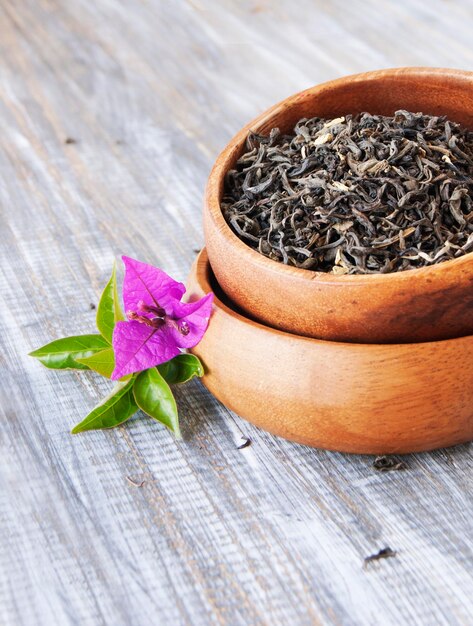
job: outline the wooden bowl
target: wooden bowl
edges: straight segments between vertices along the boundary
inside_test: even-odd
[[[257,323],[243,316],[228,302],[223,303],[220,290],[211,272],[205,249],[194,263],[188,281],[189,300],[195,300],[212,290],[216,294],[214,308],[206,335],[193,351],[203,362],[205,370],[203,383],[223,404],[259,427],[293,441],[316,447],[355,453],[383,454],[388,453],[406,453],[448,446],[473,440],[473,336],[435,342],[394,345],[352,344],[322,341],[285,333]]]
[[[220,206],[225,175],[243,151],[249,129],[264,134],[275,126],[288,133],[300,118],[318,116],[329,118],[362,111],[390,115],[400,108],[427,114],[443,114],[473,129],[473,72],[425,68],[409,68],[377,71],[347,77],[317,86],[290,97],[265,112],[238,133],[218,157],[207,184],[204,206],[204,228],[209,259],[217,280],[227,295],[249,315],[276,328],[307,336],[333,340],[372,343],[427,341],[463,336],[473,334],[473,254],[425,268],[388,274],[335,276],[330,274],[295,268],[264,257],[244,243],[233,233],[223,217]]]

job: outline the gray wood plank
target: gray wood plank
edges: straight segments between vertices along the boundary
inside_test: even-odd
[[[374,472],[371,458],[314,450],[277,439],[243,422],[213,399],[197,381],[177,391],[185,439],[177,443],[161,426],[141,416],[115,431],[69,436],[69,430],[106,392],[107,382],[88,374],[47,372],[25,354],[55,337],[92,330],[95,316],[88,303],[96,302],[114,257],[125,253],[160,266],[179,279],[184,279],[202,239],[200,208],[205,181],[214,158],[232,134],[264,108],[295,91],[336,76],[376,68],[407,65],[472,67],[473,6],[467,0],[355,1],[179,0],[117,1],[5,0],[0,4],[0,230],[0,450],[0,623],[8,625],[127,624],[255,625],[260,624],[472,624],[473,457],[470,446],[406,457],[407,471],[388,474]],[[363,558],[389,545],[397,557],[363,566]],[[253,445],[238,451],[235,444],[243,432]],[[134,487],[126,477],[145,483]]]

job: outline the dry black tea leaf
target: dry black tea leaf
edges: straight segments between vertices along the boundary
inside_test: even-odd
[[[373,561],[394,557],[397,555],[397,552],[393,550],[389,547],[387,547],[380,550],[376,553],[369,556],[364,559],[364,564],[366,565]]]
[[[235,447],[238,449],[243,449],[251,445],[251,439],[247,438],[249,437],[242,436],[240,439],[240,443]]]
[[[386,273],[418,268],[457,258],[473,250],[473,132],[445,118],[400,110],[390,117],[365,113],[328,120],[317,118],[299,120],[292,135],[284,135],[274,128],[268,136],[248,134],[245,152],[226,176],[221,206],[225,218],[238,237],[265,256],[288,265],[335,274]]]
[[[377,456],[373,463],[373,468],[381,472],[398,471],[407,469],[407,464],[395,457],[383,455],[383,456]]]

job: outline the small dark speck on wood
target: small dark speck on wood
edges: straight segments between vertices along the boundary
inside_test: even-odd
[[[200,253],[201,249],[197,248],[195,248],[194,247],[193,252],[196,254]]]
[[[445,450],[443,451],[448,465],[455,466],[455,464],[452,456],[448,450]]]
[[[132,485],[139,488],[143,487],[144,483],[145,485],[145,480],[143,480],[140,482],[133,480],[130,476],[126,476],[126,480]]]
[[[393,550],[389,547],[387,547],[380,550],[376,553],[369,556],[364,559],[364,564],[365,566],[371,562],[396,556],[397,552]]]
[[[242,441],[237,445],[237,449],[242,449],[247,447],[251,445],[252,442],[251,441],[249,438],[242,436],[240,441]]]
[[[94,310],[96,309],[96,305],[94,303],[90,303],[89,306],[90,310]]]
[[[404,470],[407,469],[407,464],[395,457],[387,456],[377,456],[373,463],[373,466],[377,471],[384,472]]]
[[[74,144],[78,143],[78,140],[75,139],[70,137],[67,137],[64,143],[68,145],[70,144]]]

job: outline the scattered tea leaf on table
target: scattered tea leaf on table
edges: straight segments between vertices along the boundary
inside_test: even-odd
[[[385,455],[376,457],[372,465],[376,470],[381,472],[398,471],[407,469],[407,464],[399,459],[398,458]]]
[[[89,413],[86,418],[72,429],[72,434],[76,434],[84,431],[97,429],[112,428],[121,424],[130,418],[138,409],[133,393],[134,378],[118,383],[107,397]]]
[[[364,564],[365,566],[374,561],[393,557],[397,556],[397,552],[393,550],[389,547],[387,547],[380,550],[376,553],[368,556],[364,559]]]
[[[76,359],[78,363],[85,365],[90,369],[109,379],[114,369],[115,363],[113,348],[109,347],[104,350],[95,353],[88,357]]]
[[[137,405],[146,413],[151,417],[162,423],[166,426],[174,433],[177,438],[181,438],[176,402],[169,386],[156,367],[154,367],[140,373],[134,382],[133,392]]]
[[[108,342],[100,335],[90,334],[92,335],[84,335],[67,337],[56,340],[30,353],[29,356],[36,358],[45,366],[52,369],[80,369],[85,370],[90,368],[85,364],[81,363],[76,359],[84,359],[92,355],[109,347]]]
[[[158,366],[158,370],[168,384],[180,384],[188,381],[195,377],[201,377],[205,373],[201,362],[195,355],[186,353],[177,356],[170,360]]]
[[[98,330],[110,345],[112,342],[113,330],[117,321],[123,320],[124,318],[120,305],[118,297],[118,293],[116,279],[116,267],[114,263],[112,274],[110,279],[102,293],[97,310],[96,322]]]

